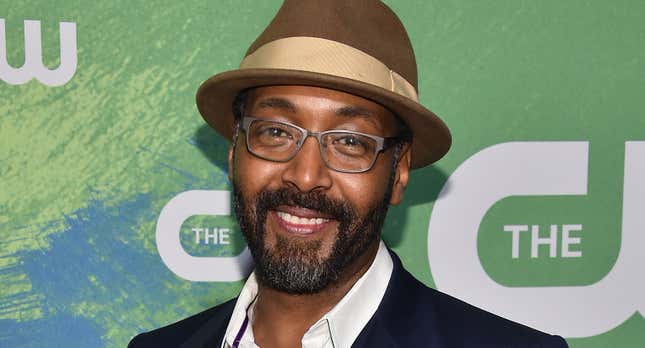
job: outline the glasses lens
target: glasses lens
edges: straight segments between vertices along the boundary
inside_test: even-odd
[[[260,120],[254,120],[249,127],[247,138],[250,151],[261,157],[272,160],[279,161],[287,160],[291,157],[295,150],[298,142],[302,136],[301,132],[296,128],[279,122]]]
[[[377,144],[376,140],[363,135],[350,132],[331,132],[325,134],[322,139],[323,155],[325,160],[330,167],[342,171],[363,171],[370,168],[376,155]]]

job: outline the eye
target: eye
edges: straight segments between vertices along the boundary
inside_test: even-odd
[[[294,133],[288,126],[271,122],[258,122],[252,129],[250,140],[256,145],[269,146],[273,147],[287,145],[294,143]]]
[[[349,147],[354,147],[363,145],[359,138],[353,135],[348,135],[343,137],[336,140],[336,143],[342,145]]]
[[[259,137],[264,138],[279,139],[277,138],[289,139],[293,137],[293,135],[290,129],[283,125],[277,124],[263,124],[259,123],[254,133]]]
[[[276,137],[291,137],[291,135],[283,129],[282,129],[278,127],[268,127],[264,129],[261,132],[263,136]]]
[[[368,148],[370,147],[362,137],[358,135],[352,134],[341,134],[336,137],[332,142],[333,146],[338,153],[347,156],[362,156],[366,154],[369,150]]]

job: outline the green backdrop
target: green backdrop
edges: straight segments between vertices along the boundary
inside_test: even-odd
[[[237,67],[248,45],[275,14],[280,1],[115,1],[105,2],[0,0],[0,41],[0,91],[0,347],[124,347],[133,335],[177,320],[237,295],[243,281],[189,281],[175,274],[161,258],[155,237],[162,208],[183,192],[195,190],[230,191],[226,163],[227,143],[204,125],[193,100],[197,86],[212,74]],[[453,132],[454,144],[449,154],[435,166],[414,171],[404,204],[390,210],[383,237],[401,256],[408,269],[424,282],[463,298],[479,289],[462,287],[451,280],[469,278],[456,266],[460,260],[442,258],[431,242],[458,238],[464,231],[449,222],[473,209],[488,187],[504,188],[513,180],[495,182],[497,167],[465,175],[476,162],[497,153],[502,167],[519,169],[518,177],[558,181],[565,170],[582,169],[576,192],[561,195],[519,192],[491,202],[474,231],[477,241],[467,246],[494,285],[512,292],[529,289],[538,294],[531,300],[556,316],[561,311],[580,319],[549,331],[565,335],[571,347],[642,347],[645,343],[645,279],[642,272],[645,257],[632,251],[619,277],[608,276],[627,251],[621,237],[627,230],[645,232],[645,224],[637,212],[645,212],[645,179],[639,179],[645,165],[645,111],[645,2],[635,1],[412,1],[386,1],[400,16],[411,36],[419,64],[421,101],[444,119]],[[245,248],[232,216],[196,214],[183,222],[178,232],[182,247],[192,256],[234,257]],[[574,292],[607,283],[611,285],[602,297],[577,297],[578,314],[540,295],[542,291]],[[548,158],[561,159],[562,167],[538,164],[522,152],[526,143]],[[42,63],[51,70],[65,64],[69,70],[51,74],[39,67],[33,48],[42,46]],[[475,304],[494,309],[514,301],[494,297]],[[504,310],[512,316],[531,316],[519,302]],[[534,326],[551,329],[549,316],[535,313]],[[635,231],[630,250],[642,250],[645,244]],[[563,226],[573,226],[564,251]],[[577,152],[581,164],[571,169],[566,166]],[[34,33],[35,23],[40,23],[42,43],[38,44]],[[526,232],[509,232],[504,227],[526,226]],[[552,225],[557,226],[554,239],[546,242]],[[473,199],[452,199],[457,193]],[[579,152],[568,151],[577,144]]]

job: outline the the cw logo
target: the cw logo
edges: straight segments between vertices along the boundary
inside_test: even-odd
[[[0,79],[10,84],[17,85],[26,83],[33,78],[48,86],[54,87],[63,85],[69,81],[75,73],[77,66],[77,51],[76,24],[69,22],[62,22],[59,24],[60,38],[60,65],[54,70],[49,69],[44,66],[42,60],[42,46],[40,21],[30,20],[24,20],[24,53],[25,57],[24,64],[21,68],[14,68],[9,65],[7,58],[7,48],[6,41],[5,20],[0,17]]]
[[[168,268],[177,275],[185,279],[195,281],[238,281],[249,275],[252,262],[250,252],[247,247],[240,255],[233,257],[197,257],[189,254],[183,249],[180,239],[180,229],[184,221],[193,215],[208,215],[221,216],[230,215],[230,191],[219,191],[191,190],[179,194],[171,199],[163,208],[157,222],[156,235],[157,248],[161,258]]]
[[[645,241],[645,141],[631,141],[625,143],[625,159],[621,247],[618,259],[609,273],[597,283],[586,286],[536,287],[506,287],[492,280],[482,267],[477,251],[477,238],[479,226],[488,209],[504,197],[514,196],[587,195],[588,142],[515,142],[499,144],[482,150],[461,164],[450,177],[443,190],[450,190],[435,202],[429,223],[428,234],[428,251],[432,274],[438,288],[471,303],[501,315],[537,328],[569,337],[588,337],[606,332],[619,325],[637,311],[645,313],[645,280],[642,275]]]
[[[477,251],[477,237],[479,226],[488,209],[501,199],[511,196],[587,195],[588,142],[514,142],[500,144],[484,149],[462,163],[448,179],[439,200],[435,202],[431,215],[428,232],[429,261],[433,277],[438,288],[490,311],[548,332],[558,333],[567,337],[587,337],[606,332],[618,325],[637,311],[645,314],[645,280],[642,276],[643,250],[645,246],[645,215],[642,210],[645,205],[645,141],[626,142],[623,202],[622,243],[618,259],[609,274],[599,282],[588,286],[546,287],[507,287],[494,282],[483,269]],[[230,193],[226,191],[187,191],[176,196],[163,208],[157,224],[157,246],[163,262],[176,274],[186,279],[198,281],[235,281],[247,276],[251,263],[249,249],[235,257],[197,257],[189,255],[181,246],[179,233],[182,222],[192,215],[230,215]]]

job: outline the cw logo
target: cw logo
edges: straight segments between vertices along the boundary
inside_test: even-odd
[[[477,254],[477,237],[479,226],[488,209],[499,200],[512,196],[587,195],[588,142],[514,142],[495,145],[478,152],[459,166],[450,177],[443,190],[451,192],[441,195],[434,205],[428,228],[428,251],[432,274],[438,288],[490,311],[548,332],[558,333],[566,337],[588,337],[606,332],[619,325],[637,311],[645,315],[645,280],[641,274],[644,261],[645,231],[645,141],[631,141],[625,143],[625,158],[621,246],[619,255],[611,271],[597,283],[587,286],[540,287],[506,287],[495,282],[484,270]]]
[[[14,68],[9,65],[7,58],[7,48],[6,41],[5,20],[0,17],[0,79],[9,84],[18,85],[26,83],[33,78],[48,86],[54,87],[63,85],[69,81],[75,73],[77,66],[77,47],[76,24],[71,22],[62,22],[59,24],[60,38],[60,65],[54,70],[50,70],[43,65],[42,58],[42,46],[40,21],[32,20],[24,20],[24,53],[25,57],[24,64],[21,68]]]
[[[250,272],[253,260],[247,247],[241,254],[234,257],[198,257],[190,255],[183,249],[180,239],[180,229],[184,221],[193,215],[218,215],[223,216],[230,215],[230,191],[222,191],[190,190],[179,194],[171,199],[163,208],[157,222],[156,233],[156,243],[161,259],[170,270],[178,276],[191,281],[215,281],[230,282],[244,279]]]

